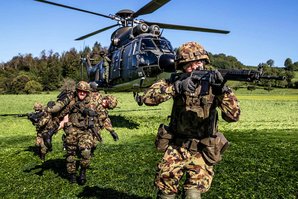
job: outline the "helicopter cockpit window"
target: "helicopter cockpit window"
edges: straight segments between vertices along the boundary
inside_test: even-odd
[[[154,42],[158,48],[162,51],[170,52],[173,51],[171,45],[169,45],[169,43],[165,40],[158,39],[154,39]]]
[[[156,46],[155,45],[151,39],[142,39],[141,46],[141,48],[139,49],[144,50],[156,50]]]

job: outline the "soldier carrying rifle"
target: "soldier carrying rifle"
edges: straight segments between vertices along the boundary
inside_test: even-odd
[[[155,83],[145,92],[143,96],[135,95],[135,98],[139,105],[145,104],[152,106],[157,105],[171,98],[174,100],[169,125],[160,124],[155,144],[158,149],[165,152],[161,161],[158,165],[155,180],[155,184],[158,189],[158,198],[165,199],[174,199],[179,192],[179,182],[185,173],[186,179],[183,185],[185,198],[190,199],[196,199],[201,198],[201,194],[209,190],[214,175],[213,166],[221,160],[221,156],[228,145],[228,141],[218,130],[218,117],[217,106],[221,111],[223,119],[229,122],[234,122],[239,119],[240,111],[238,101],[232,90],[224,85],[222,75],[218,71],[207,81],[202,81],[198,78],[192,76],[191,73],[196,70],[202,71],[206,70],[205,64],[209,64],[209,58],[207,53],[202,46],[195,42],[188,42],[178,48],[175,61],[177,70],[181,70],[182,74],[168,80],[162,80]]]

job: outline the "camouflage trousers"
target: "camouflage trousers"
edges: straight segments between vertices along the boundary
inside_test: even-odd
[[[110,132],[114,130],[113,129],[112,123],[109,117],[107,117],[103,122],[104,128],[108,131]]]
[[[65,128],[65,135],[66,133],[65,141],[65,145],[67,153],[66,156],[66,162],[67,172],[70,173],[76,173],[76,161],[80,161],[80,167],[83,168],[88,168],[90,164],[91,156],[91,149],[93,145],[93,137],[92,133],[88,130],[83,131],[78,128],[71,126]]]
[[[42,132],[38,132],[36,137],[35,144],[39,149],[39,152],[43,154],[46,154],[48,152],[48,148],[45,146],[44,141],[42,136]]]
[[[182,147],[176,148],[169,146],[166,151],[161,162],[158,165],[155,180],[155,185],[162,193],[167,194],[177,194],[179,189],[179,182],[183,175],[186,174],[186,179],[184,183],[184,190],[191,189],[196,189],[203,193],[208,191],[211,185],[214,173],[213,170],[213,166],[208,166],[205,162],[200,152],[190,153],[187,149]]]

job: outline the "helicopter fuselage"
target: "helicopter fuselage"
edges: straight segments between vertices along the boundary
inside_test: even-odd
[[[108,86],[111,90],[114,87],[121,91],[121,84],[123,84],[123,90],[133,90],[138,88],[147,87],[157,80],[159,75],[164,72],[175,72],[174,61],[174,54],[175,54],[170,42],[165,38],[160,36],[159,32],[148,32],[149,28],[146,29],[144,24],[140,24],[135,27],[124,27],[120,28],[114,32],[111,38],[112,42],[107,55],[110,61],[109,66],[109,76],[108,81],[105,81],[104,74],[106,69],[103,61],[92,67],[87,67],[88,74],[90,81],[95,81],[99,87],[104,87]],[[143,29],[139,26],[143,26]]]

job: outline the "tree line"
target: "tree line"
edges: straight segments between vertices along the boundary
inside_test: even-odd
[[[72,80],[78,81],[82,79],[87,80],[87,74],[84,68],[81,67],[81,58],[86,57],[87,54],[99,55],[99,51],[108,49],[106,47],[102,47],[100,43],[96,42],[91,49],[88,45],[83,50],[79,51],[74,48],[60,54],[56,52],[43,50],[38,57],[33,57],[32,54],[18,55],[13,57],[10,61],[0,64],[0,94],[25,94],[38,93],[42,91],[51,91],[59,89],[65,81]],[[294,70],[298,71],[298,62],[294,62],[289,58],[285,60],[285,68],[278,68],[274,67],[274,62],[272,59],[267,61],[266,63],[260,63],[266,73],[272,75],[285,75],[288,81],[281,83],[277,81],[257,82],[263,86],[282,87],[293,87],[298,88],[298,82],[292,82],[294,75]],[[211,64],[216,68],[231,69],[241,69],[256,68],[258,67],[245,66],[234,57],[223,54],[214,54],[210,53]],[[94,56],[96,62],[101,60],[100,56]]]

